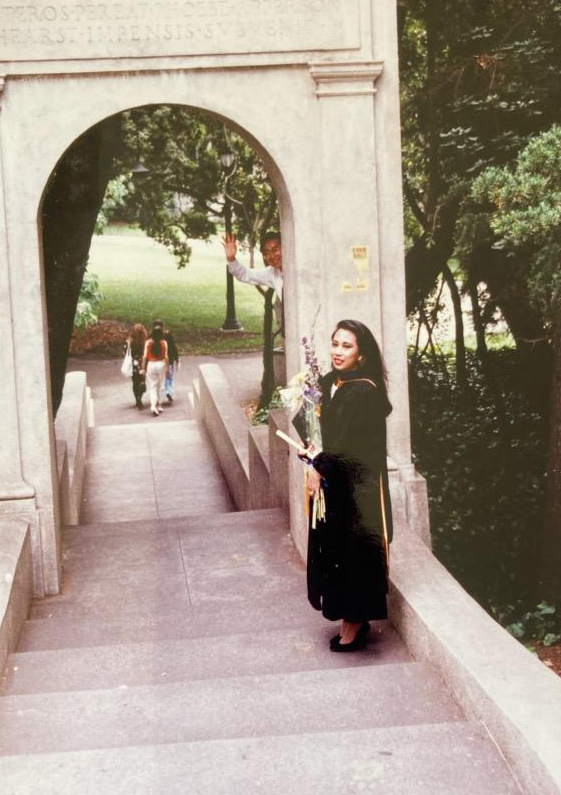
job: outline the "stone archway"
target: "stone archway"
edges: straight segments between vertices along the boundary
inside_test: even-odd
[[[38,0],[8,20],[0,35],[4,54],[0,120],[0,314],[3,320],[3,343],[0,347],[0,410],[6,430],[0,458],[0,513],[28,518],[32,526],[36,594],[55,593],[59,589],[58,516],[55,451],[48,381],[45,304],[38,214],[49,175],[72,141],[92,125],[127,108],[155,104],[179,104],[200,108],[225,120],[257,149],[272,177],[280,204],[286,267],[285,279],[288,374],[301,366],[300,338],[309,333],[312,319],[320,308],[316,339],[326,341],[335,321],[344,316],[364,320],[380,339],[388,365],[394,410],[389,429],[389,451],[407,495],[416,496],[410,453],[405,334],[405,304],[399,134],[399,110],[395,0],[222,0],[215,2],[86,5]],[[298,488],[294,487],[291,508],[293,532],[301,541],[302,522]],[[295,462],[291,477],[295,487],[300,475]]]
[[[52,400],[55,414],[60,402],[66,367],[66,357],[72,331],[75,305],[86,265],[92,236],[108,182],[116,175],[115,168],[126,147],[122,125],[123,115],[150,114],[162,109],[205,119],[211,125],[210,130],[225,129],[247,144],[258,157],[268,175],[281,216],[276,228],[282,222],[286,236],[290,237],[291,206],[287,187],[280,171],[272,158],[247,131],[236,126],[235,132],[229,120],[200,108],[161,104],[126,108],[115,115],[101,120],[79,134],[68,146],[59,159],[50,175],[42,197],[38,217],[43,225],[41,239],[45,272],[44,276],[49,324],[49,345],[51,372]]]

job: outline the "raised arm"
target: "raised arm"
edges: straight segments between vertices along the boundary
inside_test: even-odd
[[[226,257],[228,263],[235,262],[237,255],[237,242],[235,236],[231,233],[226,233],[222,240],[222,245],[223,245]]]

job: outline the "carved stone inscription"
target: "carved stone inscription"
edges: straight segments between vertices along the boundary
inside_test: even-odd
[[[202,54],[252,53],[259,52],[347,49],[360,47],[358,0],[163,0],[159,2],[80,2],[48,0],[32,0],[25,2],[0,0],[0,61],[77,59]]]

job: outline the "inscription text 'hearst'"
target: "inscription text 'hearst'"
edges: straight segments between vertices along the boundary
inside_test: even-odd
[[[179,0],[167,2],[59,3],[44,0],[23,4],[5,4],[0,1],[0,60],[7,61],[134,57],[150,57],[171,55],[214,54],[352,49],[360,46],[358,0]]]

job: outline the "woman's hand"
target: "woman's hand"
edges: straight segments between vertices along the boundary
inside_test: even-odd
[[[307,463],[311,461],[313,457],[310,453],[310,452],[309,448],[305,448],[301,447],[297,450],[297,456],[303,461]]]
[[[318,496],[322,483],[322,478],[318,471],[312,467],[311,467],[308,473],[308,489],[310,496]]]

